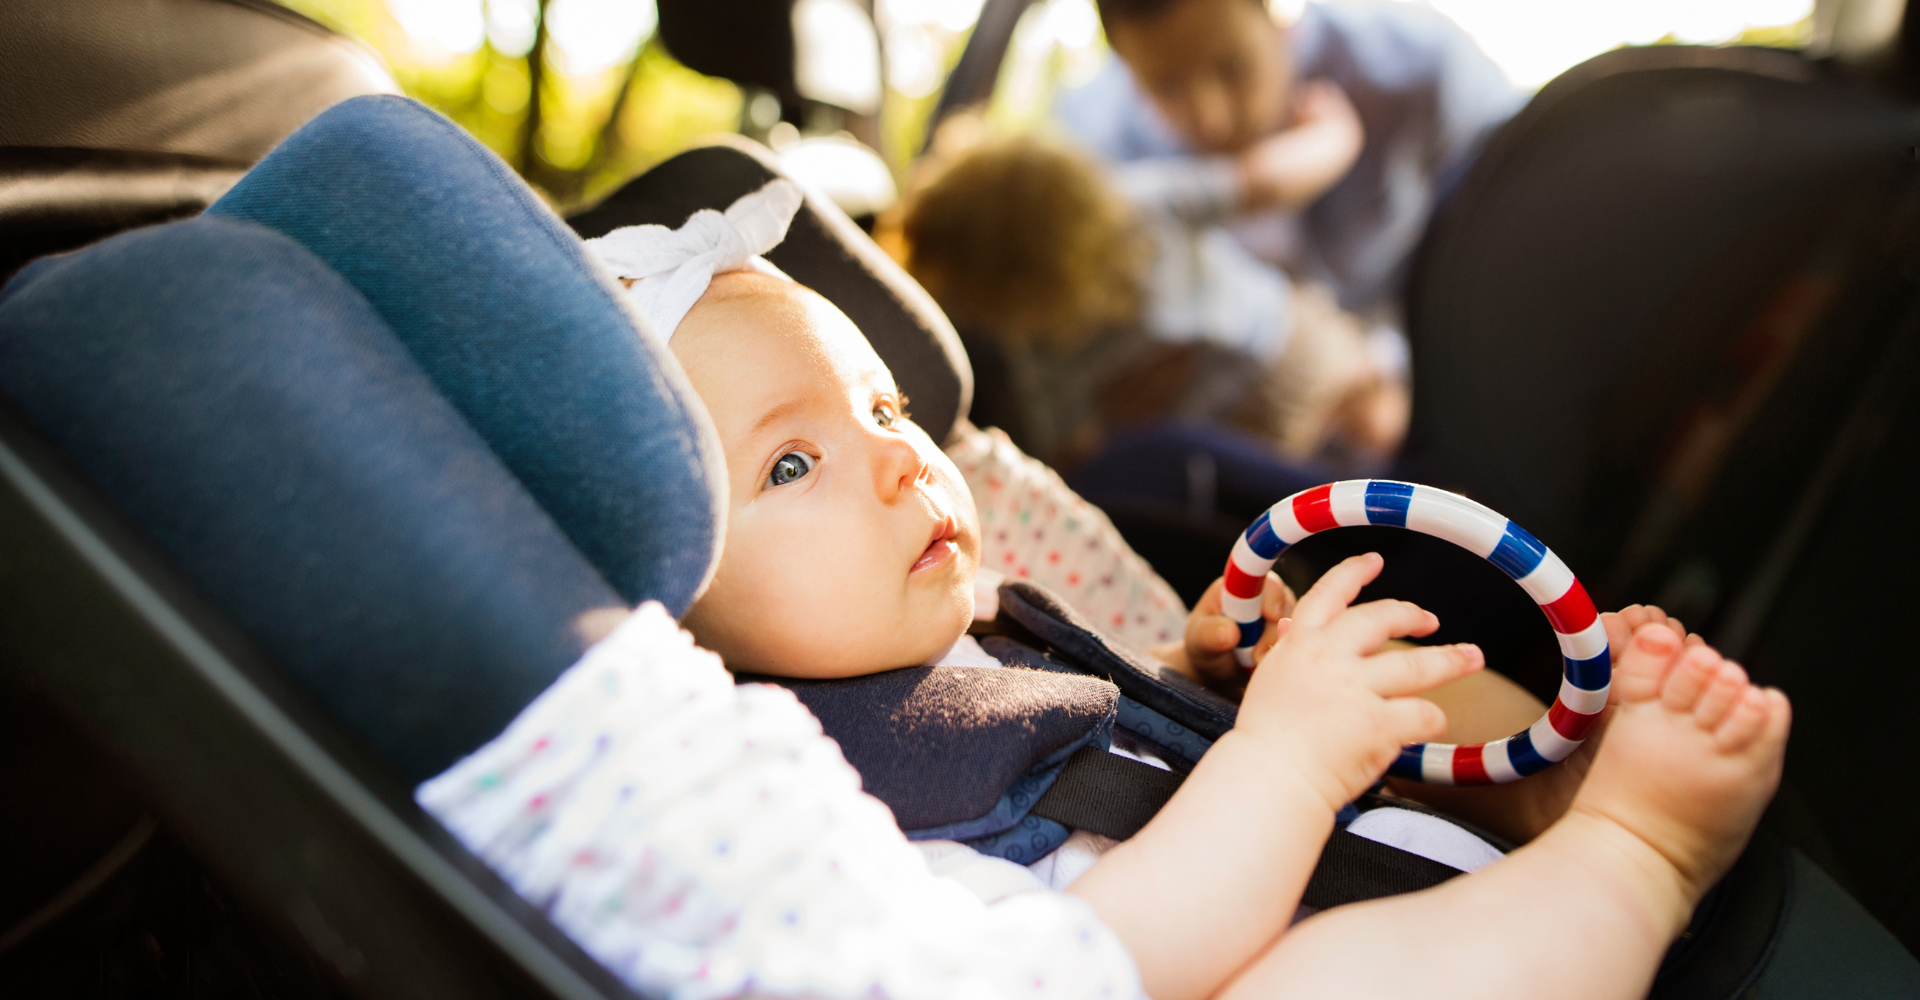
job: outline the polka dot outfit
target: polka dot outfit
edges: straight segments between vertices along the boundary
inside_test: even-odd
[[[696,647],[656,602],[641,607],[519,715],[501,736],[417,790],[416,800],[590,954],[643,994],[689,1000],[725,997],[965,998],[1031,997],[1037,1000],[1118,1000],[1143,997],[1132,962],[1117,937],[1073,897],[1042,891],[979,893],[930,871],[927,856],[906,841],[884,804],[860,792],[860,779],[808,711],[784,688],[735,684],[716,655]]]
[[[958,440],[946,450],[966,481],[978,509],[982,535],[982,566],[1013,579],[1030,580],[1048,588],[1108,634],[1139,647],[1181,640],[1187,611],[1179,597],[1144,560],[1135,554],[1103,513],[1077,496],[1048,466],[1022,453],[1002,431],[963,426]]]

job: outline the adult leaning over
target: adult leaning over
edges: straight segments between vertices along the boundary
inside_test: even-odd
[[[1063,96],[1055,113],[1069,135],[1115,167],[1122,187],[1142,210],[1169,212],[1195,225],[1226,224],[1250,251],[1302,282],[1325,283],[1342,306],[1377,329],[1399,329],[1397,295],[1407,264],[1437,199],[1471,159],[1486,136],[1519,109],[1525,98],[1457,25],[1425,5],[1356,0],[1310,3],[1294,18],[1272,11],[1262,0],[1099,0],[1099,12],[1116,58],[1087,84]]]

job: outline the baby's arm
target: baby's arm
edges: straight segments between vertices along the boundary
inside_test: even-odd
[[[1437,737],[1446,724],[1440,709],[1411,695],[1476,670],[1483,660],[1475,647],[1427,647],[1378,652],[1391,637],[1430,634],[1438,620],[1412,604],[1390,600],[1348,607],[1383,564],[1376,554],[1349,559],[1326,574],[1295,608],[1292,623],[1253,673],[1236,727],[1215,744],[1164,809],[1134,837],[1110,851],[1068,891],[1086,900],[1132,951],[1148,994],[1159,1000],[1189,1000],[1210,995],[1280,934],[1292,917],[1338,809],[1369,787],[1405,743]]]
[[[1743,670],[1695,638],[1684,639],[1664,621],[1647,620],[1625,641],[1616,640],[1612,722],[1566,815],[1539,837],[1498,863],[1430,890],[1331,909],[1296,926],[1225,991],[1226,1000],[1260,1000],[1278,995],[1494,1000],[1551,996],[1565,1000],[1629,1000],[1645,996],[1663,954],[1701,897],[1731,866],[1777,786],[1791,713],[1785,695],[1750,684]]]

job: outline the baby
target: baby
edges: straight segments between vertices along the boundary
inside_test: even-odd
[[[1148,994],[1162,1000],[1320,989],[1345,995],[1641,997],[1660,959],[1702,895],[1733,863],[1778,780],[1790,712],[1783,694],[1749,685],[1742,671],[1647,608],[1607,617],[1618,662],[1604,743],[1566,773],[1578,790],[1542,835],[1486,870],[1425,892],[1336,908],[1287,928],[1337,811],[1370,787],[1404,743],[1445,736],[1449,721],[1434,703],[1414,696],[1480,670],[1475,647],[1383,648],[1392,638],[1430,634],[1438,620],[1407,602],[1350,603],[1381,568],[1377,555],[1339,564],[1295,603],[1273,582],[1268,633],[1234,728],[1214,745],[1161,812],[1134,837],[1104,854],[1068,891],[1088,901],[1130,948]],[[828,301],[746,256],[776,243],[799,197],[770,188],[729,210],[700,223],[717,234],[689,254],[649,254],[639,240],[601,256],[635,278],[634,301],[665,335],[715,422],[726,457],[729,498],[726,540],[715,578],[683,623],[734,669],[802,678],[849,677],[935,661],[959,641],[972,620],[980,534],[972,502],[953,464],[913,421],[892,375],[857,328]],[[1224,653],[1204,601],[1174,659],[1201,673]]]

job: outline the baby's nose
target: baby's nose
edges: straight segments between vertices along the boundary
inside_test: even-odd
[[[918,482],[930,474],[929,465],[911,443],[891,436],[879,444],[875,461],[876,492],[884,499],[891,500],[909,490]]]

